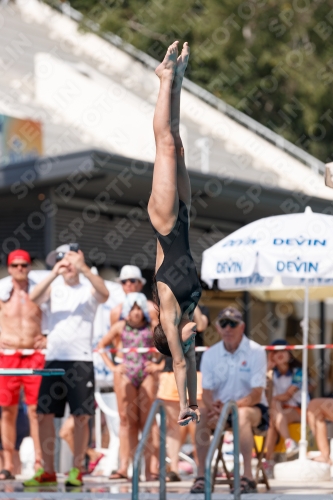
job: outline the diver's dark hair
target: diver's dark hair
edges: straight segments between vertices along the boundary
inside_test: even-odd
[[[161,325],[161,323],[159,323],[155,328],[153,334],[153,339],[154,345],[159,352],[164,355],[167,356],[172,357],[171,353],[166,336]]]
[[[153,299],[156,305],[158,311],[158,315],[159,323],[155,328],[153,334],[153,340],[155,348],[163,355],[171,357],[171,353],[166,336],[161,325],[160,320],[159,308],[160,304],[156,280],[156,275],[154,275],[153,280],[152,289]]]

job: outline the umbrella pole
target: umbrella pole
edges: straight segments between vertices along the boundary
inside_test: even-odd
[[[307,451],[307,412],[308,380],[308,349],[304,348],[302,358],[302,381],[301,404],[301,439],[299,443],[299,457],[302,461],[306,459]],[[308,345],[309,320],[309,287],[308,280],[306,280],[304,302],[303,336],[303,345],[306,346]]]

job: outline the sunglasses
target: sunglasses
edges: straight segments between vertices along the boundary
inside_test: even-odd
[[[219,321],[220,326],[224,329],[225,328],[228,326],[233,329],[237,327],[239,324],[238,322],[227,319],[221,319],[223,320]]]
[[[123,279],[125,280],[121,280],[121,282],[124,286],[128,281],[133,284],[137,282],[139,280],[135,279]]]
[[[56,254],[56,260],[55,258],[56,262],[57,262],[61,261],[65,256],[65,252],[60,252]]]
[[[21,263],[17,264],[10,264],[10,267],[16,268],[19,267],[26,268],[30,265],[27,263]]]

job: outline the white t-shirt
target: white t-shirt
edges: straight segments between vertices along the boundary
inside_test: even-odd
[[[95,316],[99,303],[92,294],[92,284],[80,284],[73,286],[66,285],[63,280],[56,280],[51,286],[51,293],[49,303],[49,314],[48,321],[49,333],[47,339],[47,347],[46,360],[79,361],[92,361],[92,347],[93,325]]]
[[[98,307],[94,322],[93,347],[95,348],[104,335],[110,330],[110,311],[120,303],[123,303],[125,299],[125,294],[121,285],[110,281],[104,281],[105,284],[109,292],[109,299]],[[113,386],[113,373],[106,365],[100,354],[94,351],[93,355],[93,359],[95,371],[95,383],[97,387]]]
[[[255,388],[259,387],[266,388],[266,382],[267,361],[265,351],[262,346],[249,339],[244,335],[238,348],[233,354],[225,350],[223,342],[219,342],[211,347],[203,354],[200,369],[202,373],[202,385],[204,389],[213,391],[213,399],[226,403],[231,400],[238,400],[246,396]],[[267,406],[267,400],[265,394],[263,390],[260,403]]]
[[[289,400],[283,403],[285,405],[295,407],[301,407],[301,403],[302,375],[302,367],[298,367],[290,370],[285,374],[282,374],[276,369],[273,370],[273,396],[277,396],[286,393],[290,386],[296,386],[298,389]]]

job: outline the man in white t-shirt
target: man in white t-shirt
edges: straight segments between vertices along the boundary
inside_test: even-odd
[[[222,339],[203,354],[200,368],[202,373],[203,399],[204,406],[201,410],[201,421],[196,430],[196,443],[199,463],[198,474],[190,493],[204,493],[204,465],[210,442],[211,433],[216,425],[224,404],[232,400],[236,401],[238,407],[239,419],[240,450],[243,456],[244,464],[244,475],[241,480],[241,493],[256,492],[256,485],[253,479],[251,467],[251,460],[253,444],[252,428],[260,427],[263,431],[268,429],[269,423],[267,401],[265,395],[267,363],[266,354],[262,346],[247,338],[244,334],[244,324],[241,313],[233,307],[227,307],[219,313],[216,324],[217,331]]]
[[[69,403],[71,413],[74,417],[74,466],[70,471],[66,482],[67,486],[80,486],[82,482],[82,467],[89,434],[88,420],[94,413],[94,371],[92,357],[92,345],[93,325],[97,307],[108,300],[109,293],[102,278],[92,273],[85,261],[81,250],[71,251],[69,245],[63,245],[47,256],[46,262],[54,267],[50,274],[31,291],[30,299],[38,304],[49,303],[47,347],[45,368],[61,368],[65,370],[64,377],[44,377],[40,387],[37,411],[39,415],[39,432],[42,450],[44,468],[39,469],[32,479],[25,482],[25,486],[36,486],[57,485],[57,480],[54,468],[54,453],[55,441],[54,418],[64,416],[66,402]],[[81,272],[90,284],[81,284],[79,277]]]

